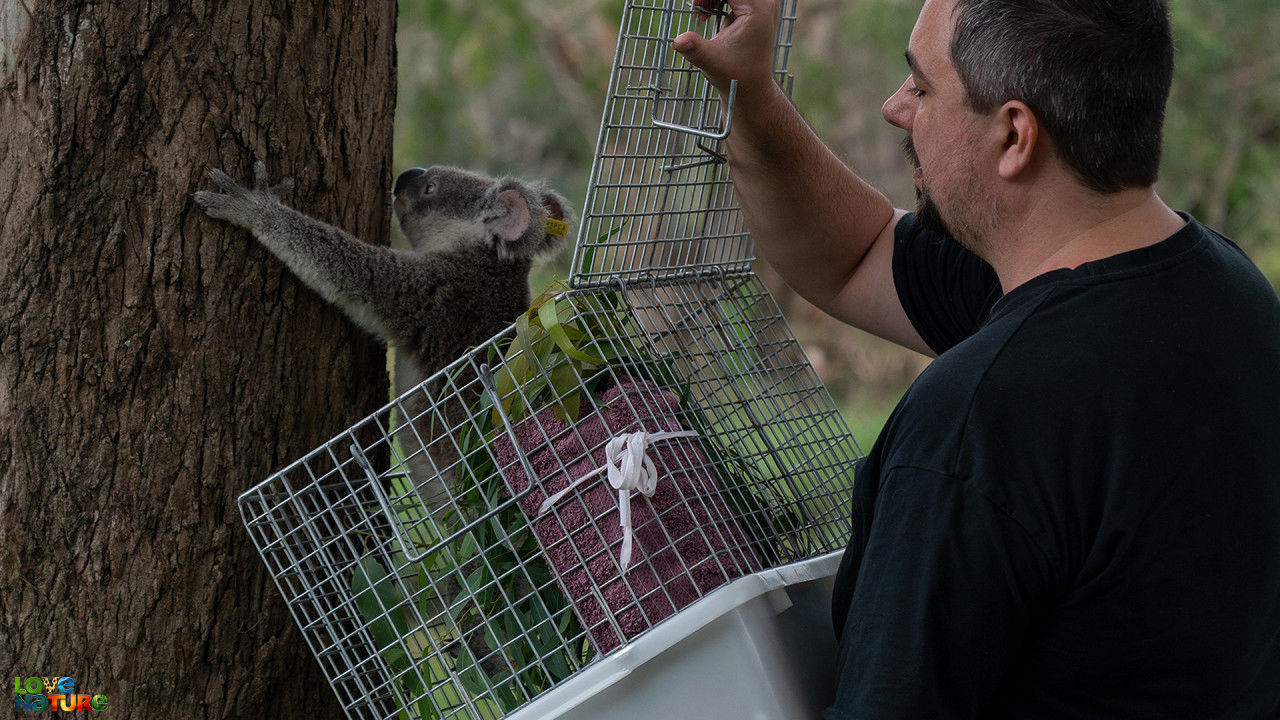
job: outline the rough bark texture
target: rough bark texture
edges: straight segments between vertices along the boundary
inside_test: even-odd
[[[378,407],[386,399],[385,350],[309,292],[244,232],[207,219],[189,199],[209,165],[248,181],[255,156],[297,181],[290,204],[370,241],[387,242],[396,2],[293,3],[280,1],[83,3],[54,0],[0,0],[0,477],[0,666],[11,676],[71,676],[79,693],[106,694],[114,718],[339,717],[341,711],[250,543],[237,513],[236,495]]]

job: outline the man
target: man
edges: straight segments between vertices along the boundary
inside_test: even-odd
[[[1258,271],[1230,241],[1166,206],[1154,192],[1173,54],[1166,8],[1161,0],[926,0],[906,48],[910,77],[883,107],[884,118],[905,131],[922,207],[905,214],[850,171],[817,139],[773,81],[770,65],[777,12],[776,0],[731,0],[732,18],[713,39],[686,32],[672,43],[720,89],[739,82],[727,157],[745,216],[762,252],[796,290],[835,317],[937,358],[904,396],[858,473],[852,506],[853,532],[836,583],[832,611],[840,645],[839,684],[828,720],[919,718],[1280,718],[1280,301]]]

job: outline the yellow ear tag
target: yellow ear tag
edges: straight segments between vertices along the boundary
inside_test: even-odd
[[[547,234],[553,235],[558,237],[562,237],[566,235],[568,230],[568,223],[552,218],[546,218],[544,221],[544,229]]]

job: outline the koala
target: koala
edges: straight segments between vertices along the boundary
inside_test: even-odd
[[[394,209],[410,251],[366,244],[341,230],[287,207],[279,198],[292,184],[269,185],[265,165],[257,162],[253,189],[242,187],[217,168],[207,174],[219,190],[195,192],[193,198],[208,215],[247,229],[303,282],[360,326],[396,348],[396,392],[401,396],[475,346],[507,327],[531,302],[528,276],[534,262],[555,253],[565,241],[572,211],[566,199],[543,185],[506,177],[497,179],[454,167],[414,168],[401,173],[394,183]],[[405,446],[410,472],[419,491],[437,474],[447,483],[457,453],[446,437],[465,417],[465,407],[479,392],[473,379],[454,379],[451,388],[466,386],[464,394],[433,410],[429,397],[450,388],[429,387],[401,401],[400,408],[415,430],[411,435],[427,444],[427,452]]]

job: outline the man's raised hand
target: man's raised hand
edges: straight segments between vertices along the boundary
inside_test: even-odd
[[[753,93],[773,82],[773,53],[776,41],[780,0],[693,0],[694,7],[705,14],[725,13],[719,32],[710,38],[705,38],[695,31],[684,32],[673,40],[672,48],[705,74],[710,82],[722,93],[727,94],[731,80],[738,80],[738,96]]]

